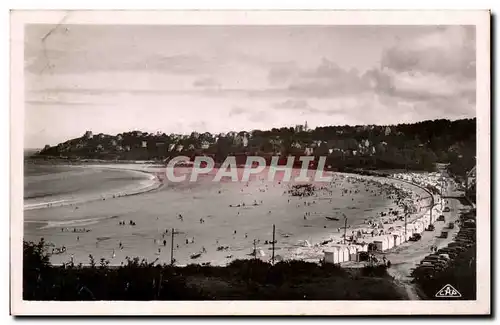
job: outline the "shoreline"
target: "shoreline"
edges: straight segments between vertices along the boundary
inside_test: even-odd
[[[93,165],[61,165],[58,166],[77,168],[92,168],[113,170],[145,176],[144,180],[137,181],[137,186],[131,189],[127,189],[119,188],[101,193],[97,193],[89,197],[77,197],[73,199],[63,199],[52,201],[28,204],[24,204],[23,209],[25,211],[30,210],[34,210],[78,204],[83,204],[94,201],[110,199],[146,193],[160,188],[163,184],[158,178],[157,176],[150,172],[144,170],[123,168],[107,166]],[[143,181],[148,183],[142,185]]]

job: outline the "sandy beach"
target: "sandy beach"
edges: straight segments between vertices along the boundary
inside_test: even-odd
[[[56,264],[70,261],[72,256],[75,263],[88,264],[90,253],[97,260],[104,258],[117,266],[130,257],[138,257],[170,263],[171,253],[171,229],[175,228],[174,241],[174,257],[178,265],[209,262],[215,265],[223,265],[237,258],[250,258],[254,246],[263,254],[259,257],[267,261],[271,257],[272,225],[276,225],[276,237],[275,254],[282,258],[298,258],[308,260],[319,260],[326,245],[341,242],[344,231],[344,214],[348,221],[347,233],[367,228],[366,221],[376,221],[385,212],[403,210],[394,200],[396,185],[398,190],[406,192],[407,200],[415,203],[420,214],[426,205],[428,194],[420,188],[394,179],[334,173],[332,183],[319,185],[313,196],[303,198],[290,196],[287,192],[292,183],[276,182],[270,183],[264,178],[265,171],[246,182],[227,182],[215,183],[201,177],[197,183],[185,183],[156,185],[155,181],[148,183],[151,189],[136,179],[127,188],[129,193],[120,189],[121,196],[116,195],[117,190],[107,190],[108,197],[104,200],[95,198],[102,197],[102,192],[61,205],[34,209],[25,209],[25,240],[38,240],[42,237],[56,247],[66,247],[65,253],[52,255],[51,260]],[[162,168],[148,165],[81,166],[85,170],[93,170],[101,168],[115,172],[161,174]],[[190,256],[205,249],[205,253],[194,260]],[[130,189],[143,193],[135,196]],[[333,217],[339,220],[330,220],[325,217]]]

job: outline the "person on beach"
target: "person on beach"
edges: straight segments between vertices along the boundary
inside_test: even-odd
[[[163,240],[163,245],[166,246],[166,240]]]

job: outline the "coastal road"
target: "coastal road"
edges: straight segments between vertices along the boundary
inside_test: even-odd
[[[447,226],[449,222],[455,222],[459,217],[460,210],[464,208],[458,199],[446,198],[443,203],[443,208],[447,206],[450,207],[450,212],[445,212],[441,213],[445,216],[445,222],[439,221],[434,222],[435,227],[435,231],[424,231],[421,240],[414,242],[408,242],[392,250],[385,254],[386,258],[391,261],[391,266],[388,270],[388,273],[404,286],[408,294],[410,300],[418,300],[419,297],[416,291],[415,285],[411,283],[412,279],[410,276],[412,269],[416,267],[424,257],[431,253],[431,248],[434,244],[439,248],[447,246],[452,241],[459,229],[456,227],[452,230],[448,230]],[[445,192],[445,196],[457,196],[458,193],[453,193],[453,190],[449,184]],[[448,231],[448,238],[438,238],[442,231]],[[436,220],[438,215],[432,217]]]

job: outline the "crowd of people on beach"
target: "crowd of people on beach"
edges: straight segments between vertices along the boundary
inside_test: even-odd
[[[258,193],[269,191],[272,186],[284,188],[283,194],[287,203],[301,210],[301,215],[304,227],[314,227],[333,230],[330,234],[330,238],[317,243],[321,246],[333,243],[350,243],[355,244],[395,230],[392,223],[408,218],[418,210],[417,206],[424,198],[412,191],[384,180],[367,177],[359,177],[355,175],[342,175],[338,174],[329,184],[296,184],[284,183],[266,184],[252,189]],[[332,203],[332,198],[336,196],[347,197],[353,202],[368,196],[376,196],[393,203],[386,210],[367,217],[363,220],[358,217],[346,222],[349,218],[345,213],[340,214],[340,207],[333,207],[332,213],[319,212],[320,208],[315,208],[317,204]],[[238,240],[238,246],[245,245],[269,245],[274,242],[269,239],[260,239],[243,232],[238,233],[238,229],[233,229],[230,234],[219,234],[214,246],[215,251],[230,251]],[[211,245],[205,246],[206,241],[202,240],[197,244],[193,235],[187,230],[182,241],[176,240],[174,249],[181,249],[185,247],[191,247],[195,250],[191,255],[206,254],[210,249]],[[234,204],[229,204],[229,208],[237,208],[235,215],[240,215],[241,208],[264,206],[264,200],[253,197],[251,203],[245,202]],[[198,216],[194,219],[181,213],[177,213],[177,220],[191,225],[193,221],[203,226],[207,221],[207,216]],[[162,247],[166,247],[170,245],[165,237],[170,234],[170,230],[166,229],[161,233],[161,239],[155,237],[154,241],[158,256],[162,251]],[[134,220],[119,221],[120,226],[137,226]],[[264,213],[272,217],[273,210],[256,209],[254,213]],[[125,247],[121,241],[113,249],[113,256],[115,256],[115,248],[124,251]],[[91,230],[85,228],[73,228],[74,233],[83,233]],[[234,244],[226,243],[220,244],[219,239],[230,241],[231,237]],[[294,234],[282,232],[282,237],[290,237]],[[68,228],[61,228],[62,232],[67,232]],[[324,229],[317,233],[325,233]],[[223,194],[221,190],[215,193]],[[357,203],[352,203],[355,209]],[[96,248],[100,244],[96,242]],[[78,236],[77,241],[81,240]],[[159,218],[155,218],[160,222]]]

